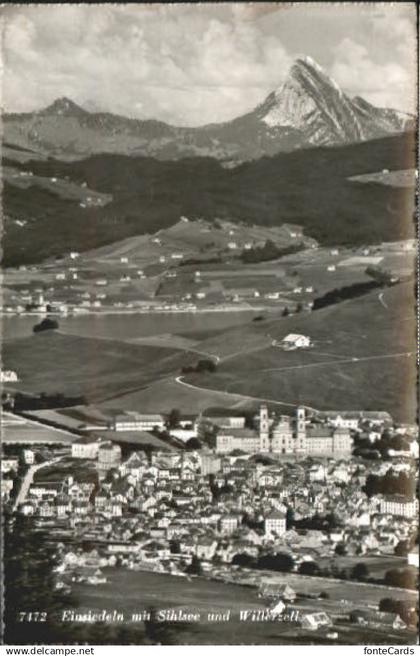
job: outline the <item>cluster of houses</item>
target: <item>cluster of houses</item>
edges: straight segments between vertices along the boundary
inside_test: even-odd
[[[176,567],[178,562],[194,555],[207,563],[231,563],[236,554],[246,554],[256,559],[264,553],[282,551],[293,555],[296,569],[303,561],[334,556],[338,545],[342,545],[347,554],[386,553],[393,554],[396,545],[412,536],[418,509],[417,500],[392,499],[379,495],[368,498],[363,489],[368,473],[383,471],[378,464],[364,465],[352,461],[331,459],[321,462],[305,461],[271,464],[262,464],[249,455],[237,456],[222,455],[209,451],[133,453],[123,461],[120,447],[110,442],[92,442],[92,451],[78,451],[80,444],[74,444],[74,458],[94,459],[98,477],[80,481],[57,468],[57,479],[49,482],[32,482],[27,498],[18,509],[22,514],[33,515],[40,523],[49,522],[53,531],[95,542],[109,554],[130,554],[128,566]],[[325,528],[311,528],[310,521],[330,515],[337,518],[336,523]],[[309,523],[307,528],[298,528],[301,521]],[[178,549],[173,552],[171,544],[178,542]]]
[[[133,570],[146,570],[186,576],[197,558],[203,572],[211,578],[256,585],[264,598],[271,598],[268,588],[274,584],[260,568],[240,563],[257,562],[266,556],[287,555],[292,559],[294,572],[299,573],[305,563],[322,564],[333,572],[337,554],[359,557],[370,555],[393,555],[399,543],[413,544],[418,510],[418,500],[380,494],[367,495],[363,489],[369,476],[399,475],[401,471],[414,475],[413,461],[383,462],[347,458],[347,451],[330,449],[319,458],[313,458],[310,450],[302,451],[300,458],[262,458],[278,443],[281,457],[284,439],[304,447],[310,439],[328,439],[310,437],[315,418],[299,407],[294,418],[275,417],[262,405],[254,423],[260,449],[236,453],[215,449],[158,451],[124,450],[106,436],[101,439],[95,432],[69,444],[63,468],[57,459],[55,476],[35,476],[17,512],[33,516],[36,524],[48,529],[53,540],[61,542],[60,561],[56,568],[57,586],[70,588],[74,582],[100,586],[107,581],[102,568],[119,564]],[[378,413],[336,413],[317,415],[318,428],[347,436],[367,425],[379,432],[391,417]],[[163,415],[132,412],[114,416],[111,423],[114,434],[166,429],[168,419]],[[181,420],[178,431],[192,430],[199,436],[202,422],[218,426],[217,437],[247,430],[244,416],[212,416]],[[12,480],[21,461],[29,466],[37,460],[35,447],[2,459],[3,480]],[[307,613],[304,618],[308,629],[331,628],[331,618],[320,609],[320,613]],[[274,604],[277,609],[295,601],[296,593],[287,585],[280,594],[276,592]],[[362,612],[351,620],[362,625],[391,623],[390,615],[367,617]],[[407,566],[418,567],[418,553],[412,549],[407,556]],[[397,615],[391,620],[395,628],[404,628]],[[68,467],[70,454],[74,462],[71,475]],[[8,493],[2,484],[2,497],[7,501]]]

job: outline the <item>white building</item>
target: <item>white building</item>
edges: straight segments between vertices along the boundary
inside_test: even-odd
[[[219,523],[219,529],[221,533],[226,534],[230,534],[234,533],[240,524],[240,520],[239,516],[235,515],[225,515],[220,518]]]
[[[300,348],[306,348],[310,347],[311,343],[310,337],[303,335],[290,333],[282,340],[282,344],[285,350],[294,350]]]
[[[96,459],[98,453],[100,442],[97,437],[89,436],[85,436],[72,443],[72,458],[89,459]]]
[[[380,513],[403,517],[410,519],[418,516],[418,500],[414,498],[410,500],[398,495],[386,496],[380,500]]]
[[[0,382],[18,382],[18,377],[16,372],[12,370],[0,370]]]
[[[12,471],[16,471],[18,470],[19,462],[17,457],[4,458],[4,456],[1,460],[1,472],[4,473],[8,473]]]
[[[409,446],[410,454],[413,458],[418,459],[419,457],[419,444],[418,439],[413,439],[410,443],[410,448]]]
[[[279,511],[273,511],[265,518],[264,523],[264,529],[266,537],[272,537],[273,535],[279,537],[283,535],[286,531],[286,515]]]
[[[121,447],[111,442],[104,442],[99,445],[97,461],[97,467],[99,475],[105,475],[109,469],[118,467],[121,461]]]
[[[354,430],[358,429],[360,419],[358,415],[352,415],[348,412],[346,415],[338,414],[333,414],[329,415],[328,419],[328,423],[333,426],[342,428],[346,428]]]
[[[351,455],[353,441],[348,428],[330,426],[325,424],[319,425],[306,420],[305,407],[298,407],[294,418],[284,415],[278,418],[269,417],[267,406],[262,405],[260,409],[259,430],[255,430],[244,428],[222,427],[216,438],[216,452],[221,453],[229,453],[235,450],[243,451],[247,453],[265,453],[282,454],[286,456],[311,456],[339,458],[345,458]]]
[[[34,464],[35,460],[35,456],[34,452],[30,449],[24,449],[23,454],[25,464],[30,465]]]
[[[219,427],[228,428],[236,428],[240,429],[245,427],[245,416],[206,416],[201,418],[202,423],[207,421]]]
[[[159,414],[142,414],[135,412],[128,412],[116,416],[112,426],[115,431],[144,431],[153,430],[154,428],[163,429],[165,426],[165,420],[163,416]]]
[[[419,550],[418,546],[414,548],[407,554],[407,564],[414,567],[419,568]]]

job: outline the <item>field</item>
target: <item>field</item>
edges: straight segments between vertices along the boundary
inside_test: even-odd
[[[64,320],[62,331],[4,340],[3,352],[5,367],[19,371],[18,389],[35,393],[56,391],[84,395],[89,403],[105,403],[107,407],[156,411],[178,407],[188,413],[208,407],[246,407],[263,399],[284,404],[286,408],[299,403],[321,409],[387,409],[398,421],[413,421],[415,414],[415,331],[412,282],[369,293],[364,296],[311,312],[303,312],[285,317],[267,315],[261,321],[252,321],[249,313],[194,315],[138,315]],[[285,351],[271,343],[280,342],[289,333],[306,334],[312,339],[313,347],[307,350]],[[190,374],[179,378],[183,366],[211,356],[218,364],[214,374]]]
[[[256,405],[236,394],[226,395],[223,391],[190,388],[176,382],[175,376],[165,380],[159,381],[137,391],[123,395],[118,398],[118,407],[125,410],[140,409],[145,412],[168,412],[175,407],[185,414],[198,413],[208,408],[230,408],[236,410],[247,409],[251,406],[256,407]],[[114,408],[116,404],[115,400],[104,401],[101,405],[105,411],[108,407]]]
[[[70,443],[76,439],[76,436],[65,431],[52,428],[30,420],[30,419],[19,418],[19,421],[16,421],[16,417],[12,417],[7,413],[3,413],[2,420],[2,441],[4,444],[9,443],[23,444],[31,442],[61,443]]]
[[[201,343],[201,347],[220,356],[221,360],[216,374],[187,376],[186,382],[201,387],[294,403],[300,403],[321,409],[337,408],[348,409],[386,409],[399,421],[413,421],[415,414],[415,319],[413,309],[413,287],[407,283],[310,313],[305,313],[281,319],[261,322],[240,331],[233,329]],[[273,339],[281,341],[289,332],[309,335],[315,346],[310,350],[287,352],[270,344]]]
[[[75,591],[81,611],[100,609],[117,610],[124,613],[124,620],[130,622],[132,615],[152,606],[159,609],[181,608],[188,612],[200,613],[200,621],[173,630],[178,644],[329,644],[325,633],[304,631],[294,622],[266,622],[238,621],[239,610],[264,610],[264,603],[258,598],[256,589],[201,579],[188,580],[181,578],[144,572],[135,572],[121,569],[104,569],[108,582],[99,588],[77,585]],[[347,614],[350,607],[336,603],[341,599],[351,597],[353,606],[363,600],[363,604],[376,603],[381,596],[387,594],[387,589],[357,584],[351,586],[338,582],[304,578],[293,575],[272,575],[284,582],[288,582],[296,590],[300,589],[317,594],[323,589],[328,589],[334,601],[300,601],[294,606],[301,611],[324,610]],[[392,632],[392,637],[385,631],[363,629],[349,624],[339,624],[336,628],[339,634],[338,644],[380,644],[391,641],[396,644],[412,643],[415,639],[413,633]],[[231,613],[229,621],[209,622],[207,614],[215,611]]]
[[[11,166],[4,166],[2,172],[4,180],[6,180],[12,185],[21,189],[27,189],[31,186],[36,186],[44,188],[62,198],[79,201],[86,207],[87,205],[104,206],[112,200],[112,195],[99,193],[90,189],[71,182],[67,179],[48,178],[40,176],[33,175],[31,171],[21,171]]]
[[[179,370],[180,366],[179,352],[173,349],[127,344],[111,340],[82,337],[62,334],[51,331],[15,340],[3,342],[3,361],[5,367],[18,371],[21,382],[17,384],[19,390],[35,393],[61,392],[70,395],[84,395],[88,401],[96,401],[126,393]],[[184,354],[182,362],[188,361],[188,354]]]
[[[321,568],[333,565],[341,570],[346,570],[349,574],[355,565],[362,563],[367,566],[369,573],[369,578],[375,578],[379,582],[383,579],[385,574],[388,570],[402,568],[406,567],[407,563],[406,557],[400,557],[393,555],[386,555],[382,553],[380,555],[356,556],[339,556],[335,555],[333,558],[321,558],[316,561]]]

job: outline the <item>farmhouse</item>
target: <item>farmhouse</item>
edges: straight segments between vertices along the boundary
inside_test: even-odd
[[[259,597],[284,600],[284,601],[293,603],[296,599],[297,596],[295,591],[292,587],[287,584],[272,583],[271,581],[261,583],[259,590]]]
[[[300,226],[295,224],[285,223],[280,227],[279,232],[280,232],[286,236],[292,238],[292,239],[301,238],[303,237],[303,228]]]
[[[329,616],[324,612],[320,612],[316,613],[310,613],[304,614],[302,618],[301,623],[302,628],[310,630],[316,630],[322,627],[328,627],[332,626],[332,622]]]
[[[368,610],[355,610],[351,612],[350,617],[351,621],[360,625],[376,627],[383,627],[387,626],[394,629],[402,629],[406,628],[406,625],[398,614],[366,609]]]
[[[18,381],[18,377],[16,372],[12,370],[0,370],[0,382],[16,382]]]
[[[291,333],[286,336],[282,341],[282,345],[285,350],[294,350],[300,348],[308,348],[311,344],[310,337],[304,335]]]

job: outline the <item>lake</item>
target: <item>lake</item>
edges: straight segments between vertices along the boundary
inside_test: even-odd
[[[166,333],[179,334],[191,333],[228,328],[249,322],[257,313],[250,311],[232,312],[173,313],[127,314],[93,314],[77,316],[61,317],[57,318],[61,329],[65,332],[72,333],[83,336],[113,339],[130,339],[153,336]],[[2,339],[22,338],[31,335],[33,326],[41,321],[41,316],[15,316],[2,317]]]

